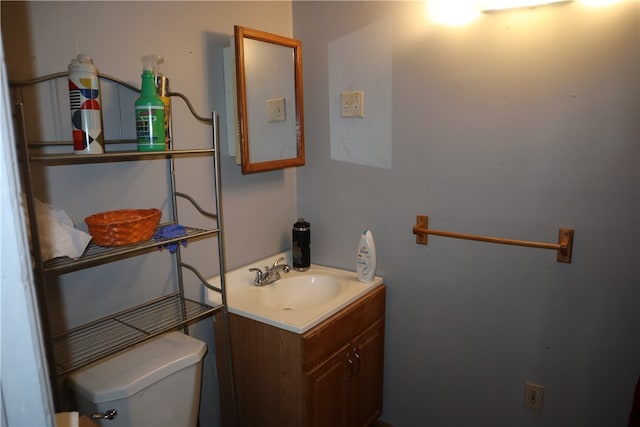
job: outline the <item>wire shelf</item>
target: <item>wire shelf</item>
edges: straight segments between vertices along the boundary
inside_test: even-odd
[[[193,240],[213,234],[218,233],[220,229],[214,229],[208,230],[189,227],[185,227],[186,234],[173,238],[158,240],[151,239],[146,241],[129,245],[116,247],[105,247],[96,245],[92,240],[81,257],[77,259],[73,259],[66,257],[54,258],[44,263],[44,271],[48,273],[54,272],[59,274],[78,270],[110,262],[140,253],[156,250],[160,247],[185,240]],[[167,225],[161,223],[160,227]]]
[[[176,293],[104,318],[65,332],[54,338],[54,349],[58,375],[63,375],[102,358],[113,354],[150,338],[211,315],[222,308],[222,305],[213,307],[182,297]]]
[[[184,157],[210,156],[214,153],[214,149],[189,149],[187,150],[170,150],[154,152],[122,151],[114,151],[98,154],[84,154],[80,155],[72,153],[50,154],[42,154],[32,153],[28,156],[31,162],[40,162],[52,165],[63,165],[127,161],[161,159]],[[56,142],[44,143],[42,142],[29,145],[65,145],[72,144],[71,142],[55,141]]]

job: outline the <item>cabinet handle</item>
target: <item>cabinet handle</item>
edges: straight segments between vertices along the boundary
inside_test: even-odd
[[[353,376],[354,366],[354,362],[351,357],[351,353],[347,353],[347,357],[348,369],[347,369],[345,374],[347,382],[349,379],[350,381],[351,376]]]
[[[113,409],[106,411],[102,413],[93,413],[92,415],[92,419],[97,420],[101,419],[105,419],[112,420],[116,418],[118,414],[117,415],[117,410]]]
[[[359,370],[360,360],[359,350],[356,346],[353,350],[353,351],[355,362],[353,366],[354,375],[357,375]]]

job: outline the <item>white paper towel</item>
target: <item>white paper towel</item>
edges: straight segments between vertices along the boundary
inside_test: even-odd
[[[41,251],[43,260],[64,256],[74,259],[80,257],[92,238],[89,234],[75,228],[73,222],[67,214],[61,209],[52,205],[34,199],[35,208],[40,240]]]

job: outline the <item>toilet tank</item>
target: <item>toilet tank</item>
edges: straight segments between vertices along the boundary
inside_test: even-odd
[[[107,427],[134,426],[173,427],[193,427],[197,426],[202,370],[202,359],[206,351],[206,344],[194,338],[178,332],[170,332],[144,342],[79,370],[69,376],[68,383],[73,391],[80,414],[89,416],[97,412],[103,413],[113,409],[117,410],[117,416],[111,420],[100,420],[99,425]]]

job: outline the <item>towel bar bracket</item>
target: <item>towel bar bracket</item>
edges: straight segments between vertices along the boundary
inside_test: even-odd
[[[413,232],[416,236],[416,244],[428,245],[428,227],[429,217],[425,215],[418,215],[417,218],[416,224],[413,228]]]
[[[431,229],[428,226],[428,216],[422,215],[417,216],[416,224],[413,228],[413,232],[416,236],[416,243],[425,245],[428,244],[428,236],[429,234],[447,237],[495,243],[557,250],[557,262],[571,263],[574,233],[574,229],[561,228],[559,231],[558,243],[550,243],[538,242],[482,236],[460,233],[455,233]]]
[[[561,228],[559,231],[559,243],[562,247],[558,249],[557,256],[557,262],[571,263],[572,259],[572,251],[574,234],[574,230],[572,229]]]

